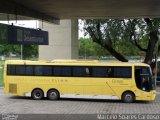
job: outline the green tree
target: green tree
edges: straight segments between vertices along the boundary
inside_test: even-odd
[[[12,45],[6,44],[8,45],[0,45],[0,54],[5,55],[9,55],[11,53],[19,55],[21,54],[21,46],[19,45]],[[38,55],[38,45],[23,45],[23,59],[29,59],[27,58],[37,57]]]
[[[8,53],[20,54],[20,46],[18,45],[13,45],[5,44],[7,45],[3,44],[5,45],[0,45],[0,54],[6,55],[10,54]]]
[[[98,57],[109,55],[108,51],[107,51],[99,45],[93,42],[92,39],[90,39],[80,38],[79,43],[79,55],[85,57],[94,56],[92,57],[97,57],[100,58]]]
[[[98,19],[91,20],[84,20],[85,25],[85,29],[89,34],[91,37],[93,41],[97,43],[110,52],[110,54],[114,56],[116,58],[121,61],[127,62],[128,61],[124,55],[121,52],[117,46],[120,45],[124,46],[125,45],[129,48],[124,51],[131,51],[130,48],[130,46],[134,46],[145,53],[145,58],[144,62],[150,64],[154,56],[154,52],[155,46],[158,40],[158,32],[160,23],[160,19],[157,18],[153,19],[149,18],[145,18],[143,19],[106,19],[102,20]]]
[[[28,59],[34,57],[38,57],[38,45],[23,45],[23,59]]]
[[[104,56],[110,56],[110,53],[108,51],[98,44],[94,42],[93,41],[91,38],[80,38],[79,41],[79,55],[85,57],[86,55],[86,57],[90,56],[99,57],[97,58]],[[115,49],[120,53],[126,56],[126,57],[131,56],[141,56],[143,53],[135,46],[130,43],[132,42],[129,42],[129,41],[124,44],[124,41],[117,41],[113,44],[116,44],[112,47]],[[144,44],[144,42],[142,41],[143,43],[141,44]]]
[[[8,31],[8,26],[4,24],[0,24],[0,43],[3,44],[7,44],[8,37],[8,33],[7,35]]]

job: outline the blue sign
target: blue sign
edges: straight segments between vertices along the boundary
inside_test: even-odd
[[[46,45],[50,44],[48,42],[48,32],[46,31],[39,30],[27,28],[19,27],[10,25],[9,27],[8,25],[8,40],[9,44],[22,44],[26,45],[35,44],[42,45]]]

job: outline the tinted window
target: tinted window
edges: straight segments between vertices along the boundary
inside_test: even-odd
[[[68,66],[62,67],[64,66],[55,66],[53,72],[55,76],[71,76],[72,75],[71,68],[72,67],[66,67]]]
[[[50,66],[43,66],[43,75],[47,76],[51,76],[52,74],[52,67]]]
[[[60,76],[61,74],[61,67],[54,67],[53,72],[55,76]]]
[[[143,67],[140,69],[142,69],[141,73],[144,74],[150,74],[150,71],[148,67]]]
[[[76,77],[80,76],[84,76],[85,72],[85,67],[73,67],[73,76],[78,76]]]
[[[92,75],[92,68],[90,67],[85,66],[81,67],[80,67],[76,66],[78,67],[73,67],[73,76],[75,76],[79,77],[77,76],[82,77],[88,77]]]
[[[84,76],[91,76],[92,74],[92,68],[90,67],[85,67],[85,72]]]
[[[92,76],[95,77],[106,77],[107,75],[107,67],[93,67],[92,70]]]
[[[151,73],[149,67],[135,67],[135,71],[139,73],[140,74],[145,74],[150,75]]]
[[[25,75],[25,66],[18,66],[17,64],[16,69],[16,75]]]
[[[117,78],[131,78],[131,72],[132,74],[131,70],[131,67],[114,67],[114,77]]]
[[[16,72],[15,68],[15,65],[7,65],[7,75],[15,75],[15,70]]]
[[[43,66],[35,66],[35,72],[34,70],[35,75],[40,76],[44,75],[43,74]]]
[[[34,66],[27,66],[25,67],[26,69],[26,75],[34,75]]]
[[[69,76],[78,77],[101,77],[118,78],[131,78],[131,74],[132,72],[131,67],[107,67],[99,66],[95,67],[79,66],[75,66],[71,67],[67,66],[44,66],[36,65],[38,66],[30,65],[8,65],[7,68],[7,74],[10,75],[17,75],[40,76],[66,76],[71,77]],[[148,73],[148,69],[147,68],[143,68],[142,70],[141,68],[141,74],[146,74]]]
[[[107,77],[112,78],[110,77],[114,77],[114,67],[107,67]]]
[[[107,67],[93,67],[92,70],[92,76],[95,77],[110,77],[108,78],[113,77],[114,77],[114,68],[113,67],[109,67],[105,66]]]
[[[72,75],[71,71],[71,67],[62,67],[61,75],[64,76],[71,76]]]

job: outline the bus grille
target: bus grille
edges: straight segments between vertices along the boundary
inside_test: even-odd
[[[9,93],[17,93],[17,85],[15,84],[9,84]]]

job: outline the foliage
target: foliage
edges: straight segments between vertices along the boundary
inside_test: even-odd
[[[99,57],[109,55],[108,51],[107,51],[99,45],[95,43],[90,39],[80,38],[79,41],[79,55],[85,57],[93,56],[94,57]]]
[[[143,62],[150,63],[152,59],[154,56],[154,52],[155,46],[158,40],[158,32],[160,24],[160,19],[157,18],[153,19],[148,18],[144,18],[144,19],[96,19],[90,19],[84,20],[85,26],[85,28],[84,28],[91,37],[93,41],[97,43],[110,52],[110,54],[117,58],[118,60],[123,61],[128,61],[125,56],[130,54],[136,51],[140,50],[143,52],[140,54],[145,54],[145,61]]]
[[[38,45],[23,45],[23,59],[26,59],[34,57],[38,57]]]
[[[79,55],[85,57],[94,56],[92,57],[97,57],[99,58],[103,56],[103,57],[110,56],[110,53],[105,49],[98,44],[94,42],[93,42],[91,38],[80,38],[79,41]],[[143,54],[137,47],[132,45],[131,42],[127,41],[126,42],[124,45],[124,41],[115,41],[114,45],[113,47],[122,54],[126,56],[126,57],[131,56],[141,56]],[[144,41],[146,40],[144,40],[140,42],[143,42],[141,43],[142,45],[146,43]],[[129,48],[131,49],[128,49]]]
[[[3,55],[7,55],[11,53],[16,54],[20,54],[20,48],[21,50],[20,45],[15,45],[3,44],[5,45],[0,45],[0,54]]]
[[[17,54],[15,55],[20,56],[21,52],[21,45],[11,45],[8,44],[4,45],[0,45],[0,54],[3,55],[7,55],[8,56],[12,53],[13,54]],[[23,45],[23,59],[25,59],[30,58],[34,56],[35,57],[37,57],[38,53],[38,45]]]
[[[8,26],[4,24],[0,24],[0,43],[2,44],[6,44],[7,42],[8,36],[7,32],[8,34]]]
[[[0,87],[3,86],[3,73],[4,61],[0,61]]]

